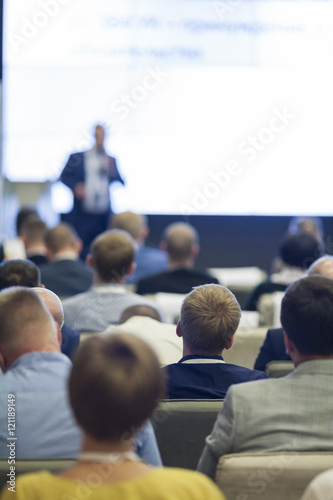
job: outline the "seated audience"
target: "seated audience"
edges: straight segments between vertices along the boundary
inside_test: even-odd
[[[126,283],[131,284],[136,284],[140,278],[166,270],[168,266],[168,257],[165,251],[158,249],[146,246],[145,243],[149,233],[148,221],[146,216],[129,211],[113,215],[112,222],[112,229],[121,229],[127,231],[137,243],[137,247],[135,257],[136,268],[132,274],[127,277]]]
[[[199,237],[197,232],[194,227],[188,224],[179,222],[170,225],[165,229],[160,247],[167,252],[169,259],[168,270],[139,280],[137,289],[137,293],[142,294],[154,294],[160,292],[185,294],[190,292],[193,287],[209,283],[213,283],[218,284],[218,280],[205,272],[194,268],[195,259],[199,252]]]
[[[109,230],[98,236],[92,243],[91,252],[87,257],[88,264],[93,270],[93,285],[88,291],[65,300],[63,303],[66,323],[80,332],[102,332],[112,324],[117,324],[124,309],[132,305],[146,304],[154,307],[152,302],[136,294],[126,290],[125,283],[126,278],[135,268],[134,260],[135,250],[135,242],[127,232],[120,230]]]
[[[46,255],[47,251],[44,240],[47,229],[45,222],[35,215],[30,215],[27,219],[23,225],[22,230],[21,237],[24,243],[27,258],[39,266],[43,264],[47,263],[47,257]]]
[[[2,291],[0,295],[0,366],[4,374],[0,376],[0,458],[8,458],[8,423],[7,418],[8,394],[13,394],[15,401],[16,422],[15,433],[16,458],[75,458],[78,454],[82,437],[81,431],[77,426],[68,403],[67,384],[72,362],[60,352],[61,333],[58,326],[35,290],[21,287],[13,287]],[[139,434],[136,442],[139,455],[154,465],[162,465],[152,427],[148,423]]]
[[[201,474],[183,469],[154,468],[143,462],[133,451],[134,437],[138,430],[151,416],[159,400],[163,395],[163,382],[158,361],[154,353],[145,343],[130,335],[111,336],[90,338],[79,349],[69,380],[70,401],[77,421],[83,431],[82,449],[74,466],[56,476],[48,472],[40,472],[33,474],[20,476],[17,481],[16,490],[20,498],[38,499],[47,495],[47,499],[70,498],[78,498],[78,484],[94,499],[154,500],[195,499],[206,499],[216,500],[224,498],[218,487]],[[7,489],[2,496],[2,500],[10,499],[12,493]],[[97,476],[98,481],[92,479]]]
[[[245,310],[256,310],[260,296],[264,294],[272,293],[278,291],[285,291],[288,285],[297,280],[305,276],[307,270],[314,261],[324,254],[322,244],[318,242],[316,238],[308,234],[295,234],[285,238],[279,250],[280,256],[282,260],[283,264],[279,272],[272,274],[269,280],[259,284],[251,293],[247,301]]]
[[[164,366],[177,361],[182,353],[182,340],[175,335],[176,326],[168,324],[161,323],[161,318],[159,313],[152,307],[145,305],[135,305],[127,308],[123,311],[118,326],[111,326],[107,328],[103,334],[114,333],[120,333],[125,332],[137,336],[148,343],[154,350],[158,357],[161,365]]]
[[[184,300],[181,309],[180,320],[177,325],[177,335],[183,339],[183,356],[178,363],[169,365],[165,369],[167,380],[167,388],[166,392],[169,399],[195,398],[200,399],[223,399],[230,385],[267,377],[262,372],[251,370],[247,368],[224,362],[222,355],[224,349],[228,349],[232,346],[235,333],[240,322],[241,312],[238,302],[232,293],[226,288],[220,285],[213,284],[196,287]]]
[[[206,445],[198,465],[198,469],[213,478],[221,455],[238,453],[289,451],[332,451],[333,443],[333,337],[332,333],[333,315],[333,280],[320,276],[310,276],[297,281],[288,287],[282,302],[281,321],[285,334],[285,344],[296,369],[286,377],[270,379],[232,386],[228,392],[222,409],[217,418],[211,434],[206,439]]]
[[[71,226],[65,223],[61,223],[45,233],[45,241],[49,263],[41,266],[41,278],[44,285],[59,296],[64,297],[72,296],[79,293],[85,292],[92,285],[92,273],[85,263],[82,262],[79,257],[82,247],[82,243]]]
[[[40,270],[34,263],[29,260],[19,259],[12,259],[1,264],[0,265],[0,290],[13,286],[36,287],[43,287],[40,282]],[[80,333],[63,323],[63,317],[60,322],[55,318],[54,318],[61,330],[62,341],[61,346],[61,352],[71,358],[78,345],[80,340]],[[56,308],[52,307],[50,311],[52,315]],[[59,299],[57,296],[54,300],[58,303]],[[46,306],[50,305],[52,302],[47,301]],[[58,320],[59,318],[59,313],[56,313]]]
[[[323,472],[314,478],[308,486],[304,494],[300,500],[333,500],[333,469],[330,469],[324,472]]]
[[[274,328],[268,330],[266,338],[261,348],[254,367],[255,369],[265,371],[267,364],[272,361],[285,360],[289,360],[291,359],[289,355],[286,351],[284,341],[283,328]],[[333,256],[325,255],[314,262],[308,269],[308,275],[313,275],[318,274],[333,279]]]

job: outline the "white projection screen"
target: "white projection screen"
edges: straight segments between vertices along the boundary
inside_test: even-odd
[[[309,214],[325,216],[332,214],[332,157],[333,77],[332,60],[333,38],[333,0],[273,0],[6,0],[4,4],[3,156],[4,176],[11,181],[56,181],[70,153],[91,148],[93,124],[102,123],[107,127],[106,150],[116,158],[126,185],[111,185],[114,211],[129,210],[150,214],[296,215]],[[58,211],[68,211],[65,195],[57,183],[55,192]]]

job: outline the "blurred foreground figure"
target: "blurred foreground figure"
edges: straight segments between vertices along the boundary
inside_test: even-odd
[[[18,477],[16,487],[17,495],[23,499],[36,500],[46,495],[49,500],[64,498],[78,498],[78,482],[80,489],[84,487],[92,500],[115,498],[125,500],[176,500],[201,500],[205,498],[212,500],[220,500],[224,498],[221,492],[209,479],[198,473],[181,469],[153,468],[141,460],[134,450],[134,436],[152,414],[163,394],[163,378],[156,355],[143,341],[129,334],[90,338],[81,345],[76,356],[69,382],[70,400],[77,421],[83,431],[82,449],[75,466],[57,476],[44,472]],[[1,500],[10,499],[13,492],[5,490]],[[93,476],[98,478],[98,482],[91,480]]]

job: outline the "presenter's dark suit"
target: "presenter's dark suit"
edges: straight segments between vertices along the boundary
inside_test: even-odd
[[[184,357],[177,363],[164,367],[167,383],[166,398],[171,399],[224,399],[227,391],[231,385],[251,381],[267,378],[264,373],[229,363],[224,363],[222,356],[207,356],[192,355]]]
[[[173,293],[186,294],[192,291],[192,288],[195,287],[206,284],[219,284],[218,280],[205,272],[193,269],[181,268],[180,269],[170,270],[141,279],[138,283],[137,292],[139,294],[153,294],[161,292],[166,293]]]
[[[41,282],[49,289],[57,295],[61,297],[69,297],[86,291],[91,286],[93,273],[80,259],[76,260],[64,259],[40,266],[41,278]]]
[[[63,214],[62,219],[67,222],[73,225],[83,242],[84,247],[82,253],[83,258],[88,252],[91,241],[99,234],[107,229],[110,215],[112,211],[110,202],[107,212],[100,214],[96,214],[85,211],[81,201],[74,196],[74,202],[72,211],[68,214]],[[60,176],[60,180],[73,191],[75,187],[78,183],[85,183],[86,178],[85,167],[85,152],[80,152],[71,154]],[[106,155],[109,161],[109,183],[116,181],[125,184],[118,171],[116,161],[113,157]]]
[[[268,331],[265,340],[261,348],[258,356],[256,360],[254,368],[257,370],[265,371],[267,364],[272,361],[292,360],[286,352],[284,341],[283,329],[281,328],[268,329]]]

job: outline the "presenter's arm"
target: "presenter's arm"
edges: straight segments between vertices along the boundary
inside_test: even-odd
[[[76,185],[84,183],[83,155],[79,153],[75,153],[70,155],[66,164],[60,176],[60,181],[62,182],[74,192]]]
[[[117,165],[116,159],[112,157],[109,157],[109,169],[110,183],[116,181],[117,181],[124,185],[125,183],[118,170]]]

